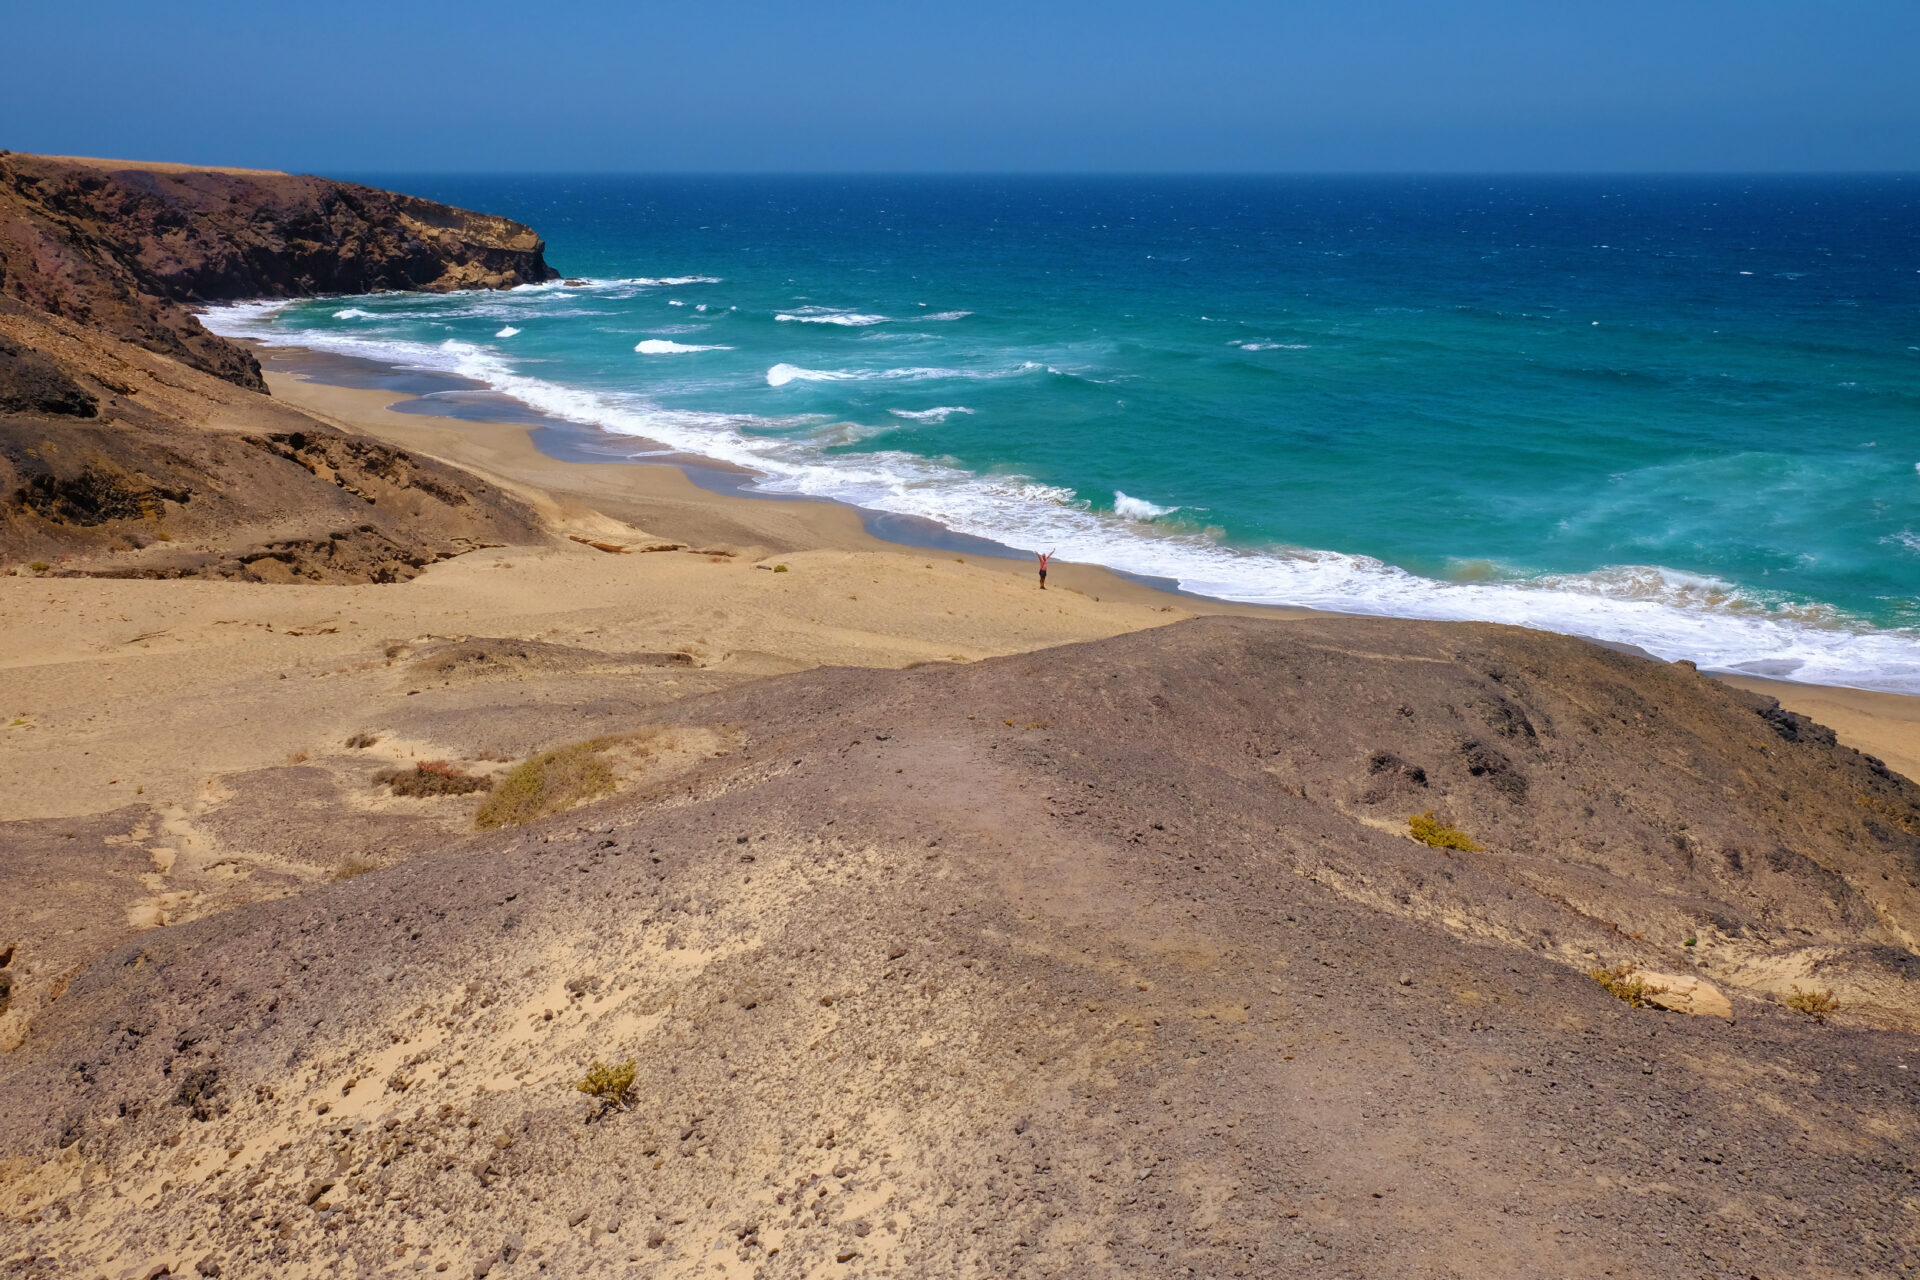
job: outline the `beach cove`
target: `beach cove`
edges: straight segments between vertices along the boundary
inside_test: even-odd
[[[624,331],[619,314],[566,314],[596,366],[499,348],[537,331],[486,311],[665,307],[726,277],[559,278],[530,225],[323,178],[0,155],[0,251],[45,302],[0,301],[0,1204],[26,1276],[419,1273],[588,1276],[1542,1274],[1839,1274],[1912,1266],[1903,1217],[1920,1023],[1920,701],[1808,677],[1902,678],[1861,658],[1908,642],[1900,619],[1749,599],[1637,600],[1596,579],[1573,593],[1609,618],[1680,618],[1691,635],[1786,637],[1789,682],[1715,673],[1623,638],[1481,622],[1226,603],[1112,551],[1138,545],[1268,570],[1317,565],[1455,600],[1553,600],[1496,565],[1408,568],[1337,552],[1274,556],[1127,476],[1036,498],[1037,462],[871,448],[878,413],[918,430],[1011,420],[946,394],[950,364],[765,361],[686,396],[886,386],[886,399],[776,414],[679,404],[658,374],[614,403],[585,383],[750,346]],[[784,353],[895,326],[898,311],[784,299],[751,322]],[[190,295],[272,327],[257,344],[203,331],[174,299]],[[326,324],[431,327],[380,349],[298,337]],[[1063,536],[1043,592],[1030,538],[985,519],[1000,510],[1035,534],[1092,531],[1092,557]],[[165,287],[129,291],[124,263],[154,260],[152,222],[171,225]],[[1041,368],[1000,413],[1086,377]]]

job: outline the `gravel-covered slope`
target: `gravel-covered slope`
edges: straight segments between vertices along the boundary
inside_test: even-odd
[[[317,1274],[875,1276],[1817,1276],[1901,1274],[1914,1263],[1911,949],[1917,790],[1818,730],[1692,672],[1542,634],[1485,626],[1216,618],[1023,657],[899,672],[830,670],[768,680],[665,709],[654,728],[734,744],[694,773],[523,829],[486,834],[318,893],[147,934],[78,975],[0,1070],[0,1196],[21,1273]],[[1732,1021],[1628,1007],[1584,974],[1620,962],[1705,977],[1732,998]],[[595,1060],[636,1067],[626,1107],[604,1108],[573,1088]],[[1481,851],[1431,849],[1404,836],[1407,814],[1431,809],[1473,836]],[[1835,988],[1842,1009],[1821,1024],[1776,1002],[1796,982]]]

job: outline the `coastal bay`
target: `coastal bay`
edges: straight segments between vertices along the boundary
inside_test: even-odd
[[[593,426],[428,370],[204,334],[134,290],[125,333],[0,298],[0,628],[0,1202],[25,1275],[727,1275],[1659,1274],[1888,1272],[1903,1265],[1920,1011],[1920,702],[1897,694],[1716,674],[1545,629],[1225,604],[1062,559],[1041,591],[1025,552],[900,512],[753,489],[745,463]],[[428,245],[426,284],[499,246],[420,237],[435,221],[515,244],[514,273],[549,273],[531,228],[453,211],[349,223],[344,234]],[[506,277],[450,306],[518,305],[525,282]],[[99,161],[124,193],[148,179]],[[375,294],[334,312],[411,302]]]

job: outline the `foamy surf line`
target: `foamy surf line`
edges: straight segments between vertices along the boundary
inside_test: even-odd
[[[202,318],[214,332],[275,345],[300,346],[467,377],[555,418],[658,442],[673,450],[757,471],[760,491],[835,500],[867,510],[916,518],[1015,548],[1053,548],[1061,559],[1174,582],[1183,592],[1227,601],[1389,617],[1505,623],[1637,646],[1665,660],[1689,659],[1704,668],[1804,682],[1920,695],[1920,633],[1814,624],[1770,611],[1727,584],[1654,567],[1617,567],[1586,574],[1501,582],[1454,582],[1421,577],[1371,558],[1332,551],[1234,549],[1199,534],[1158,527],[1145,520],[1159,505],[1134,496],[1126,512],[1096,510],[1067,490],[1017,476],[979,475],[901,451],[829,454],[820,438],[754,434],[753,429],[799,429],[814,420],[662,409],[639,395],[588,391],[521,375],[500,352],[454,339],[435,345],[277,326],[273,315],[291,304],[271,301],[213,308]]]

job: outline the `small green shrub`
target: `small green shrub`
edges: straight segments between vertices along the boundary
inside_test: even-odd
[[[343,881],[379,869],[381,863],[359,855],[351,855],[337,866],[331,878],[336,881]]]
[[[599,1099],[605,1104],[624,1107],[637,1071],[637,1060],[630,1058],[623,1063],[609,1066],[595,1059],[585,1078],[578,1082],[575,1087],[579,1091]]]
[[[617,784],[612,770],[598,754],[613,741],[603,737],[565,747],[533,757],[505,775],[476,816],[476,827],[489,829],[522,824],[611,792]]]
[[[1424,813],[1410,816],[1408,820],[1411,835],[1416,839],[1432,847],[1469,851],[1478,851],[1482,848],[1464,832],[1456,827],[1437,818],[1433,809]]]
[[[1643,979],[1635,975],[1632,965],[1622,964],[1610,969],[1598,969],[1590,971],[1588,976],[1610,994],[1626,1003],[1632,1008],[1646,1007],[1650,1003],[1647,997],[1665,992],[1665,987],[1648,985]]]
[[[1824,1023],[1827,1015],[1838,1011],[1842,1007],[1830,988],[1822,992],[1803,991],[1796,985],[1792,994],[1785,1000],[1788,1007],[1809,1017],[1818,1023]]]
[[[46,562],[36,561],[31,563],[29,567],[36,573],[43,573],[48,571],[51,566]]]
[[[491,780],[470,775],[446,761],[419,762],[413,770],[389,770],[376,775],[375,783],[389,786],[394,795],[412,797],[434,797],[460,795],[491,789]]]

